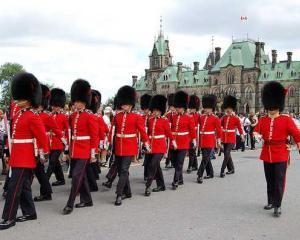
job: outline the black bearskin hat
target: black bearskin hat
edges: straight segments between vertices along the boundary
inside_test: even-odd
[[[208,108],[215,109],[217,102],[217,97],[215,95],[211,94],[207,94],[203,96],[202,99],[202,107],[204,108]]]
[[[64,108],[64,107],[66,103],[66,96],[65,91],[59,88],[53,88],[51,91],[50,106],[61,107],[59,108]]]
[[[174,106],[174,94],[172,93],[168,95],[168,105],[169,107]]]
[[[115,95],[113,102],[113,110],[117,110],[119,108],[117,98]]]
[[[156,95],[154,96],[153,96],[150,102],[150,109],[151,111],[156,110],[157,110],[161,111],[161,115],[162,115],[166,112],[166,108],[167,98],[165,96],[161,95]]]
[[[189,98],[188,94],[183,91],[179,91],[175,93],[174,98],[174,107],[177,108],[182,108],[187,109],[189,100]]]
[[[262,102],[266,110],[274,110],[279,109],[280,112],[284,110],[285,100],[286,90],[280,83],[273,81],[272,82],[266,83],[263,88],[262,91]]]
[[[226,95],[228,96],[225,96],[223,100],[222,109],[231,108],[234,110],[236,110],[237,105],[237,101],[236,97],[230,95]]]
[[[144,110],[149,109],[149,105],[151,100],[151,96],[149,94],[145,94],[141,96],[140,101],[140,105],[142,110]]]
[[[199,97],[195,95],[191,95],[189,101],[188,108],[191,109],[196,109],[198,111],[200,107],[200,101]]]
[[[93,113],[97,113],[98,109],[100,108],[101,102],[101,94],[100,92],[96,90],[92,90],[92,98],[91,103],[89,109],[90,107],[90,109]]]
[[[133,107],[135,106],[136,100],[136,92],[134,88],[127,85],[124,85],[126,86],[121,87],[118,91],[116,96],[118,104],[118,108],[119,108],[123,105],[131,105]]]
[[[22,73],[17,74],[13,79],[11,87],[12,96],[14,100],[26,100],[30,101],[32,106],[36,108],[41,104],[42,92],[40,84],[36,77],[33,74],[25,72],[20,72]]]
[[[91,103],[92,94],[91,93],[91,87],[88,81],[82,79],[78,79],[74,81],[71,88],[71,102],[73,103],[77,101],[80,101],[85,103],[87,107],[89,107]]]
[[[41,105],[45,111],[46,110],[50,107],[49,106],[51,95],[50,89],[45,85],[43,84],[41,84],[42,94],[42,98]]]

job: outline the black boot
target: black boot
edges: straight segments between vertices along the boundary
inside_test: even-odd
[[[65,185],[65,181],[56,181],[52,183],[52,186],[60,186]]]
[[[273,213],[274,217],[280,217],[281,215],[281,208],[279,207],[275,207],[274,210],[274,215]]]
[[[119,206],[122,205],[122,196],[117,195],[119,196],[116,197],[115,206]]]
[[[163,186],[158,186],[158,187],[153,189],[152,191],[155,192],[165,191],[167,189]]]
[[[197,183],[202,184],[203,182],[203,178],[202,177],[198,177],[197,179]]]
[[[224,178],[225,177],[225,173],[221,172],[220,175],[221,178]]]
[[[189,175],[192,171],[192,169],[190,168],[189,169],[188,167],[187,172]]]
[[[15,220],[2,220],[4,221],[0,222],[0,230],[5,230],[13,226],[15,226],[16,223]]]
[[[63,209],[62,213],[63,215],[67,215],[72,213],[73,209],[73,208],[67,206]]]
[[[231,170],[225,173],[228,175],[230,175],[235,173],[235,171],[233,170]]]
[[[151,194],[150,188],[146,188],[145,191],[145,196],[150,196]]]
[[[45,196],[41,195],[41,196],[34,197],[34,200],[35,202],[48,201],[52,200],[52,196],[50,194],[49,196]]]
[[[24,215],[16,218],[16,222],[23,222],[32,220],[36,220],[37,219],[37,215]]]
[[[102,183],[102,186],[104,186],[110,189],[112,186],[112,182],[108,180],[107,182]]]
[[[264,210],[270,210],[274,208],[273,204],[269,204],[265,206],[264,205]]]
[[[178,183],[174,183],[173,181],[172,186],[172,190],[176,190],[178,187]]]

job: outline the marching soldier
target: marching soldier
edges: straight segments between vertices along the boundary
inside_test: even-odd
[[[70,117],[70,121],[72,133],[71,151],[71,160],[74,163],[72,173],[72,185],[71,190],[67,204],[63,210],[64,215],[70,214],[73,210],[75,199],[78,193],[80,194],[80,203],[75,205],[76,208],[91,207],[93,204],[87,179],[86,171],[88,163],[96,160],[96,149],[98,146],[98,126],[93,114],[87,108],[91,103],[91,99],[92,97],[90,84],[86,80],[78,79],[72,84],[71,91],[71,100],[74,105],[75,111]]]
[[[15,114],[12,124],[12,144],[11,155],[9,160],[9,164],[11,168],[11,177],[9,183],[2,217],[3,221],[0,224],[0,230],[7,229],[15,225],[16,222],[21,222],[38,219],[32,197],[31,184],[34,170],[36,166],[35,143],[36,142],[40,161],[45,162],[48,151],[48,143],[45,128],[40,118],[32,108],[38,107],[41,101],[41,87],[35,76],[29,73],[23,72],[15,76],[12,82],[12,88],[11,86],[12,95],[19,109]],[[16,218],[19,205],[20,204],[23,216]]]
[[[188,104],[189,111],[189,115],[194,119],[195,127],[195,133],[198,139],[198,126],[199,118],[200,116],[198,112],[200,107],[200,98],[195,95],[191,95],[189,101],[189,106]],[[190,144],[189,153],[189,162],[188,166],[187,173],[191,173],[193,171],[197,171],[198,169],[198,164],[196,150],[193,146],[193,145],[192,141]]]
[[[292,118],[287,115],[280,114],[284,109],[286,91],[280,83],[274,81],[266,84],[262,90],[262,103],[267,111],[267,115],[260,118],[256,127],[255,128],[254,133],[256,137],[260,136],[264,140],[260,158],[264,163],[264,169],[267,187],[268,204],[263,208],[266,210],[270,210],[274,208],[274,216],[278,218],[281,214],[281,204],[285,188],[286,174],[289,156],[289,150],[287,146],[287,140],[288,136],[292,136],[297,144],[297,147],[300,148],[300,133]]]
[[[151,191],[156,192],[165,191],[165,184],[162,171],[160,166],[160,162],[167,150],[167,138],[169,138],[173,145],[176,150],[177,146],[171,131],[168,119],[163,116],[166,110],[166,103],[167,99],[162,95],[155,95],[151,100],[150,105],[150,109],[153,115],[153,116],[149,118],[149,127],[148,132],[150,143],[151,153],[149,154],[148,171],[148,178],[146,183],[145,196],[150,196],[151,192],[150,188],[152,183],[155,178],[158,186]]]
[[[190,146],[190,142],[192,142],[192,147],[196,148],[197,143],[196,142],[195,123],[193,118],[189,116],[186,112],[188,105],[188,95],[182,91],[177,91],[174,96],[174,106],[176,109],[177,114],[173,116],[171,125],[172,133],[177,144],[177,148],[171,145],[170,156],[172,162],[173,160],[175,170],[174,177],[172,185],[172,189],[175,190],[178,188],[178,185],[184,185],[183,178],[183,166],[185,157]]]
[[[197,182],[202,185],[203,181],[203,176],[204,170],[208,167],[209,171],[207,172],[211,175],[204,176],[205,179],[209,179],[214,177],[214,172],[213,167],[211,161],[211,154],[215,147],[221,143],[221,126],[219,118],[213,114],[213,112],[216,106],[217,100],[216,96],[210,94],[202,96],[202,105],[205,113],[200,116],[199,121],[200,131],[199,146],[202,152],[202,159],[197,175],[198,175]]]
[[[174,105],[174,93],[168,95],[168,97],[167,102],[168,100],[168,112],[164,115],[168,118],[170,125],[170,127],[172,122],[173,116],[177,114]],[[173,163],[171,162],[170,155],[170,149],[168,146],[167,155],[167,156],[165,164],[165,168],[169,168],[173,167]],[[170,143],[169,146],[171,145]]]
[[[141,116],[131,111],[135,105],[136,99],[136,94],[135,89],[129,86],[123,86],[118,90],[117,94],[117,98],[118,108],[122,110],[116,114],[114,123],[115,131],[115,139],[114,143],[115,153],[115,159],[117,166],[118,171],[119,179],[116,192],[117,195],[115,203],[116,206],[120,206],[122,203],[122,196],[124,192],[123,198],[131,198],[132,195],[130,186],[129,177],[129,168],[132,160],[138,153],[137,134],[140,133],[142,142],[144,143],[147,151],[150,152],[149,143],[148,137]],[[112,134],[112,130],[110,134]]]
[[[42,84],[41,83],[42,95],[42,100],[41,104],[38,108],[38,112],[41,119],[45,127],[47,134],[48,138],[47,139],[47,143],[50,149],[51,144],[50,139],[51,141],[51,135],[54,134],[56,135],[58,139],[66,145],[66,140],[62,138],[64,137],[62,133],[59,129],[56,123],[52,117],[49,111],[46,110],[50,107],[49,106],[51,93],[48,87]],[[52,189],[50,184],[49,179],[45,171],[45,167],[43,162],[39,161],[38,160],[37,165],[35,170],[35,174],[37,178],[40,185],[40,196],[34,197],[34,201],[38,202],[43,201],[47,201],[52,200]]]
[[[240,119],[236,116],[235,117],[234,112],[236,109],[237,104],[237,100],[234,96],[228,95],[229,96],[225,96],[223,100],[223,104],[222,108],[223,108],[225,112],[225,116],[223,116],[221,120],[222,134],[222,141],[224,152],[224,158],[223,163],[221,169],[220,177],[222,178],[226,177],[225,176],[225,170],[227,166],[228,172],[226,174],[234,174],[235,171],[234,166],[231,155],[231,151],[235,145],[236,143],[236,129],[238,130],[242,141],[245,141],[244,135],[244,131],[242,127]]]
[[[142,112],[142,118],[144,122],[144,126],[145,126],[147,132],[148,126],[148,122],[151,115],[151,111],[149,110],[149,106],[151,98],[151,96],[147,94],[145,94],[141,96],[140,101],[141,108]],[[148,175],[148,164],[150,160],[150,154],[145,153],[143,165],[144,167],[144,180],[147,181]],[[142,151],[142,148],[138,149],[141,151]]]
[[[49,165],[47,171],[47,175],[50,180],[52,173],[55,173],[56,181],[52,183],[52,186],[59,186],[65,184],[65,180],[61,164],[59,158],[62,152],[68,153],[68,144],[64,145],[59,137],[53,132],[50,133],[50,144],[51,142],[50,149],[51,149],[49,159]],[[63,110],[65,106],[66,102],[66,96],[64,90],[57,88],[51,89],[51,94],[50,105],[52,109],[51,115],[63,137],[67,142],[69,138],[69,117],[65,114]]]

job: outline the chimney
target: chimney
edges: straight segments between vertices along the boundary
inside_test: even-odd
[[[261,50],[264,51],[264,49],[265,43],[263,42],[261,42]]]
[[[274,50],[273,48],[272,53],[272,69],[274,69],[277,62],[277,50]]]
[[[180,82],[182,74],[182,69],[183,63],[181,62],[177,62],[177,68],[178,66],[177,73],[177,78]]]
[[[134,86],[136,84],[138,77],[139,76],[133,75],[132,78],[132,86]]]
[[[196,61],[192,64],[194,64],[194,70],[193,75],[196,75],[197,73],[198,70],[199,72],[199,65],[200,63]]]
[[[216,63],[220,60],[221,52],[221,48],[220,47],[216,47],[215,50],[215,63]]]
[[[292,60],[292,52],[287,52],[287,68],[289,68],[291,64]]]
[[[255,67],[260,67],[260,63],[261,53],[260,49],[261,51],[261,46],[260,42],[255,42],[256,48],[255,53],[255,57],[254,61],[255,63]]]

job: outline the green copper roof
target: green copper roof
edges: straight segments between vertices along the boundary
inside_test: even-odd
[[[158,55],[165,55],[166,51],[168,47],[167,41],[165,40],[163,35],[159,35],[159,36],[155,42],[154,45],[153,52],[156,49]]]
[[[175,82],[179,82],[179,79],[177,77],[178,66],[176,65],[170,65],[172,66],[168,66],[163,73],[162,72],[157,80],[157,83],[162,83]],[[184,66],[183,65],[182,70],[183,76],[185,76],[186,72],[191,70],[189,69],[191,68]]]
[[[255,47],[255,42],[250,40],[246,40],[248,41],[237,41],[232,43],[230,47],[229,47],[221,58],[213,68],[212,71],[220,71],[220,68],[225,67],[231,64],[231,65],[236,66],[241,66],[245,68],[253,68],[255,65],[254,61],[255,55],[256,45]],[[265,54],[263,50],[261,50],[261,64],[268,63],[269,63],[269,59],[267,55]]]
[[[287,68],[287,63],[286,61],[284,62],[280,62],[275,64],[274,68],[272,68],[272,63],[266,64],[261,65],[261,72],[258,80],[261,81],[269,81],[278,80],[276,81],[285,80],[295,80],[300,78],[300,61],[295,61],[291,62],[291,64],[289,68]]]
[[[135,84],[133,87],[137,90],[141,91],[145,90],[149,90],[146,83],[145,78],[145,76],[142,76]]]
[[[179,85],[179,87],[189,87],[204,86],[209,84],[209,71],[207,70],[199,70],[194,76],[194,71],[192,70],[188,70],[183,73],[183,78]]]

